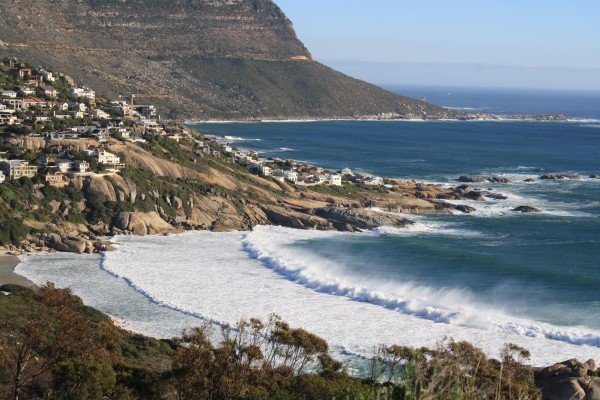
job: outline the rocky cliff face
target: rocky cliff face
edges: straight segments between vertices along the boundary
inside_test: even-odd
[[[163,114],[173,117],[202,118],[210,117],[225,118],[356,117],[386,113],[415,117],[457,117],[460,113],[395,95],[374,86],[348,77],[311,60],[309,52],[297,38],[291,23],[272,0],[40,0],[0,0],[0,55],[15,56],[62,71],[110,96],[140,94],[139,100],[158,104]]]

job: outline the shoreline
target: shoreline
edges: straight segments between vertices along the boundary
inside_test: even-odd
[[[531,116],[504,116],[501,115],[493,117],[456,119],[447,119],[399,118],[312,118],[280,119],[243,119],[237,120],[217,119],[195,120],[183,120],[183,125],[210,124],[249,124],[272,123],[301,123],[334,122],[536,122],[559,123],[599,123],[600,119],[581,117],[566,117],[558,119],[553,119]]]
[[[12,284],[31,288],[35,286],[34,283],[29,280],[23,276],[15,273],[14,271],[16,267],[21,261],[18,257],[14,255],[0,254],[0,285],[8,284]]]

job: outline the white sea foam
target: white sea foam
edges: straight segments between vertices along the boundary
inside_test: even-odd
[[[134,300],[124,300],[123,286],[136,291],[141,299],[161,310],[171,310],[190,324],[201,318],[221,323],[234,323],[239,319],[254,316],[265,317],[274,311],[296,326],[302,326],[324,337],[337,348],[353,354],[370,355],[373,346],[382,343],[398,343],[414,346],[432,346],[446,336],[461,340],[468,340],[485,349],[490,355],[497,355],[500,346],[507,342],[517,343],[531,350],[534,364],[544,364],[571,357],[600,358],[599,334],[587,328],[566,328],[510,317],[500,309],[481,304],[469,291],[449,288],[435,289],[409,282],[383,282],[367,275],[357,276],[347,271],[343,263],[317,256],[290,244],[314,238],[325,239],[339,235],[374,235],[370,232],[351,234],[304,231],[272,227],[259,227],[249,233],[225,233],[193,232],[167,237],[118,237],[119,249],[105,255],[103,267],[112,274],[107,282],[118,286],[112,306],[109,297],[102,300],[102,307],[110,306],[124,314],[134,318],[133,329],[160,331],[165,325],[153,316],[150,322],[140,323],[147,315],[137,315],[138,308],[123,313],[122,308],[137,307]],[[86,272],[74,267],[62,271],[60,279],[68,281],[75,279],[80,287],[77,294],[83,293],[93,300],[105,282],[95,276],[75,277]],[[48,263],[40,257],[26,260],[17,271],[39,282],[54,279],[55,270],[43,266]],[[81,256],[69,255],[75,261]]]
[[[223,136],[225,137],[222,137],[228,141],[234,142],[241,141],[260,141],[263,139],[257,138],[246,138],[235,136]]]

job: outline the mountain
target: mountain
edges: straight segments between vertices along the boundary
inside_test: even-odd
[[[0,55],[19,57],[69,74],[79,82],[97,88],[101,94],[112,97],[139,94],[138,101],[156,103],[164,116],[180,118],[215,118],[234,119],[267,118],[360,117],[382,114],[396,114],[406,117],[448,118],[461,116],[458,111],[448,110],[409,98],[398,96],[373,85],[349,77],[312,60],[311,55],[297,37],[291,22],[272,0],[0,0]]]

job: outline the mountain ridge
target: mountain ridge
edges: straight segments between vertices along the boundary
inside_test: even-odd
[[[378,87],[347,76],[313,60],[309,51],[298,38],[291,22],[272,0],[135,0],[129,1],[101,0],[0,0],[0,53],[25,59],[63,71],[110,97],[139,94],[140,101],[154,102],[165,117],[187,119],[248,119],[361,118],[377,116],[404,118],[460,118],[462,113],[397,95]]]

